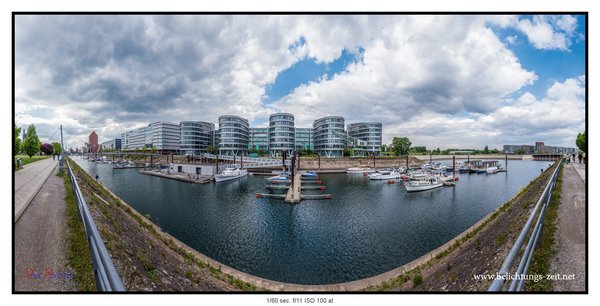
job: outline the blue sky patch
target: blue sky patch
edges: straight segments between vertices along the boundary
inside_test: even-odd
[[[329,63],[317,63],[315,58],[306,57],[295,63],[295,64],[279,73],[274,83],[267,85],[265,91],[266,96],[262,103],[269,104],[291,93],[296,88],[301,85],[320,81],[322,78],[328,80],[332,79],[334,75],[342,72],[352,63],[362,61],[364,49],[359,47],[358,53],[349,51],[348,49],[343,49],[340,57]],[[301,39],[288,47],[291,51],[299,47],[305,43],[304,38],[299,38]]]

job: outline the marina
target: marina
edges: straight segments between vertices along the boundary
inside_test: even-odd
[[[301,187],[326,186],[326,193],[332,197],[323,202],[323,190],[303,190],[300,204],[291,205],[284,200],[287,193],[266,193],[266,185],[286,186],[287,182],[273,184],[262,176],[249,176],[223,183],[191,184],[138,173],[136,168],[113,171],[110,164],[91,163],[75,157],[77,163],[93,176],[98,175],[99,181],[142,214],[146,214],[165,231],[202,253],[218,261],[244,272],[273,280],[302,284],[329,284],[359,279],[391,270],[436,248],[453,238],[509,199],[550,164],[538,161],[510,161],[509,172],[493,174],[456,174],[460,182],[451,188],[440,188],[419,192],[409,192],[400,184],[389,184],[385,181],[373,181],[362,175],[318,173],[318,179],[301,180]],[[258,192],[266,195],[257,198]]]

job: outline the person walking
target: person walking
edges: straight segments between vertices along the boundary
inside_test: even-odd
[[[582,161],[582,156],[581,152],[578,156],[579,161],[580,165]]]

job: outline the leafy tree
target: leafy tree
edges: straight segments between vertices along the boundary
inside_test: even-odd
[[[489,154],[489,149],[487,145],[486,145],[483,150],[483,154]]]
[[[53,146],[51,144],[45,143],[40,146],[40,151],[44,153],[44,155],[52,155],[53,151]]]
[[[584,133],[579,133],[576,139],[576,144],[579,149],[584,152],[587,152],[587,142],[586,131],[582,132]]]
[[[516,152],[517,155],[524,155],[525,153],[525,152],[524,148],[519,148]]]
[[[56,142],[52,142],[51,145],[52,145],[54,154],[56,154],[57,155],[62,153],[62,149],[60,143]]]
[[[21,128],[16,127],[16,125],[14,125],[14,145],[13,156],[17,155],[21,150],[21,140],[19,136],[21,132]]]
[[[381,152],[387,152],[388,147],[386,146],[388,145],[383,144],[381,147]]]
[[[206,148],[206,152],[210,154],[218,154],[218,148],[214,146],[209,146]]]
[[[27,135],[23,143],[23,149],[27,155],[31,158],[34,155],[39,152],[41,144],[41,143],[37,135],[36,129],[34,124],[32,124],[28,127],[27,131]]]
[[[136,147],[134,150],[135,153],[138,153],[139,152],[139,148]]]
[[[151,149],[151,151],[153,154],[157,153],[157,149],[154,145]]]
[[[410,151],[410,148],[412,144],[409,139],[410,138],[404,137],[394,137],[392,141],[392,149],[395,154],[399,156],[408,155]]]
[[[349,148],[344,148],[343,152],[343,156],[346,157],[352,156],[353,152],[353,150]]]

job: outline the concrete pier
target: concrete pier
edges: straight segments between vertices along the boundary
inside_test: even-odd
[[[301,198],[301,175],[300,173],[296,173],[293,178],[293,183],[290,187],[287,194],[286,195],[284,201],[288,203],[296,203],[300,202]]]

